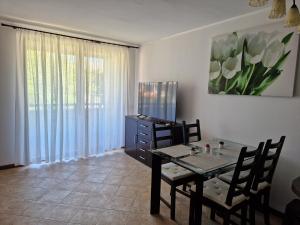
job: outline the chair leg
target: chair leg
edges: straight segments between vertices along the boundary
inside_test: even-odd
[[[255,199],[250,199],[249,212],[250,221],[250,225],[255,225],[255,212],[256,214],[255,207]]]
[[[269,189],[264,193],[263,202],[263,206],[264,220],[266,225],[270,225],[270,212],[269,207],[270,193],[270,189]]]
[[[215,217],[216,211],[215,209],[211,208],[210,219],[214,221],[215,221]]]
[[[172,220],[175,220],[175,216],[176,200],[176,188],[173,184],[171,187],[171,193],[170,191],[171,199],[171,203],[170,216]]]
[[[230,214],[229,213],[225,213],[224,217],[223,218],[223,225],[229,225],[230,223]]]
[[[182,190],[185,191],[187,190],[187,185],[185,184],[183,184]]]
[[[248,205],[246,205],[242,207],[241,212],[241,225],[247,225],[247,219]]]
[[[189,216],[189,225],[194,225],[194,195],[192,191],[191,194],[190,201]]]

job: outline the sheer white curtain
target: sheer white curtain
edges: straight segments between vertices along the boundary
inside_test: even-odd
[[[96,155],[115,148],[120,148],[124,142],[124,117],[127,113],[130,91],[128,87],[133,79],[130,70],[130,53],[128,48],[102,44],[36,32],[17,30],[17,75],[16,98],[16,163],[21,164],[35,163],[43,161],[52,162]]]

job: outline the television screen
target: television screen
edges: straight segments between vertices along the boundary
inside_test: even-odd
[[[169,81],[167,82],[143,82],[139,83],[138,113],[139,114],[155,118],[160,119],[166,120],[174,122],[176,121],[176,95],[178,83],[179,82]]]

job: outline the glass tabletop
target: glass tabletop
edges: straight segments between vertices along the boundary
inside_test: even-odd
[[[192,171],[197,174],[208,175],[214,172],[227,169],[231,167],[236,164],[238,159],[241,148],[245,146],[254,151],[255,147],[238,143],[223,139],[214,138],[209,140],[202,140],[198,142],[194,142],[188,145],[177,145],[159,149],[151,151],[152,153],[160,156],[167,159],[172,162],[176,164]]]

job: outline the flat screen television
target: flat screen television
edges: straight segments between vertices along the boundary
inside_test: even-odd
[[[176,96],[177,92],[178,82],[172,81],[165,82],[139,82],[138,101],[138,114],[158,119],[174,122],[176,121]]]

